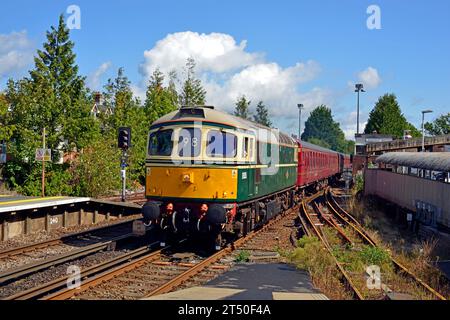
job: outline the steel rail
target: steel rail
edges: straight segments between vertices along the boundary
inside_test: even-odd
[[[145,297],[149,297],[154,295],[166,293],[170,291],[174,288],[195,275],[207,267],[238,248],[239,247],[261,233],[265,230],[270,227],[281,219],[286,215],[292,212],[293,209],[289,209],[289,210],[273,219],[259,229],[254,231],[239,239],[235,241],[230,245],[211,256],[206,259],[200,263],[194,266],[190,269],[186,271],[170,281],[161,286],[150,293]]]
[[[348,225],[352,226],[363,239],[371,245],[375,247],[378,247],[377,243],[371,238],[360,224],[356,221],[354,217],[341,207],[337,203],[330,194],[331,192],[328,187],[324,192],[325,198],[327,202],[328,207],[338,214],[340,216],[344,216],[351,220],[355,222],[358,226],[344,219]],[[447,300],[445,297],[423,281],[414,274],[407,268],[390,255],[390,258],[397,269],[408,276],[412,279],[418,283],[429,292],[437,298],[441,300]],[[337,212],[339,210],[342,214],[342,215]],[[335,208],[333,204],[337,206]]]
[[[121,235],[107,241],[86,246],[79,249],[75,250],[41,261],[35,263],[27,264],[18,268],[10,269],[4,272],[0,273],[0,284],[5,284],[5,282],[9,282],[12,280],[24,277],[56,265],[62,264],[66,262],[70,261],[98,252],[107,248],[113,243],[134,236],[130,232],[129,234]]]
[[[54,291],[61,289],[55,295],[67,292],[69,289],[67,285],[69,278],[70,280],[71,274],[63,277],[53,280],[36,287],[26,290],[5,298],[2,300],[24,300],[43,297],[45,300],[49,299]],[[150,248],[160,242],[156,242],[148,246],[136,249],[118,257],[106,261],[81,270],[80,279],[85,279],[96,275],[104,271],[112,268],[122,263],[125,263],[135,258],[147,253],[153,249]]]
[[[311,226],[312,226],[314,232],[321,241],[324,246],[333,259],[335,263],[337,268],[343,276],[348,288],[352,291],[354,297],[359,300],[364,300],[364,298],[360,291],[357,288],[353,282],[350,277],[336,258],[333,254],[331,249],[319,230],[311,219],[309,215],[304,201],[301,205],[301,210]]]
[[[298,209],[298,206],[294,206],[294,207],[287,210],[283,213],[279,215],[272,219],[260,228],[251,232],[245,236],[238,239],[226,247],[192,267],[176,277],[169,281],[165,283],[148,294],[144,297],[149,297],[162,294],[167,293],[171,291],[176,287],[180,285],[184,282],[190,279],[199,273],[203,270],[216,262],[225,256],[229,254],[264,231],[272,226],[287,215]]]
[[[47,292],[52,291],[65,286],[68,276],[55,280],[50,283],[46,284],[11,297],[13,299],[28,299],[41,296],[45,300],[63,300],[68,299],[79,293],[141,266],[145,263],[159,259],[163,250],[166,250],[170,247],[167,247],[145,255],[139,254],[138,258],[123,256],[90,268],[83,270],[81,276],[84,280],[79,288],[67,288],[42,296]],[[268,228],[293,211],[298,209],[298,205],[294,207],[279,215],[278,215],[263,226],[258,229],[251,232],[244,237],[237,240],[212,256],[193,266],[185,272],[171,280],[147,295],[148,296],[169,291],[187,279],[193,276],[225,255],[230,253]],[[127,259],[127,263],[121,264]],[[319,196],[316,193],[315,197]]]
[[[341,237],[342,238],[351,245],[353,245],[353,244],[352,240],[348,237],[339,225],[331,218],[326,217],[322,211],[319,207],[316,202],[312,202],[315,210],[325,221],[329,226],[336,230]]]
[[[55,239],[46,240],[41,242],[31,244],[13,248],[2,251],[0,251],[0,258],[10,257],[16,255],[43,248],[60,244],[69,239],[70,239],[86,235],[88,235],[93,232],[99,231],[104,229],[105,230],[126,224],[132,222],[137,219],[131,219],[126,221],[122,221],[117,223],[110,224],[106,226],[102,226],[78,232],[67,234]]]

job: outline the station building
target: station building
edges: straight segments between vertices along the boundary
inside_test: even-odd
[[[446,152],[389,152],[377,157],[375,161],[375,168],[368,168],[364,169],[365,186],[364,191],[365,195],[374,195],[398,206],[407,211],[417,231],[421,225],[443,231],[450,231],[450,153]]]

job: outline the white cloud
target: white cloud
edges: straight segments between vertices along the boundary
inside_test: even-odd
[[[94,72],[89,75],[87,79],[87,86],[94,90],[99,90],[102,76],[109,70],[112,64],[112,63],[108,61],[101,64]]]
[[[143,78],[139,86],[133,86],[133,92],[142,98],[145,91],[144,87],[151,74],[157,66],[165,74],[175,69],[179,74],[185,65],[187,58],[192,57],[196,61],[198,74],[207,92],[206,103],[232,113],[236,99],[243,94],[252,101],[251,108],[253,112],[258,101],[263,100],[274,119],[275,124],[281,128],[285,121],[298,117],[297,102],[305,105],[304,119],[306,119],[309,112],[320,103],[331,104],[331,92],[318,87],[308,90],[301,90],[301,86],[317,77],[320,72],[320,66],[316,61],[298,62],[294,66],[283,67],[274,62],[265,61],[263,53],[251,53],[246,50],[246,41],[242,41],[238,44],[231,35],[219,33],[201,34],[195,32],[187,31],[167,35],[164,39],[158,41],[154,47],[144,52],[144,61],[140,66],[140,72]]]
[[[12,32],[9,34],[0,34],[0,78],[13,76],[19,72],[23,71],[23,69],[31,64],[33,60],[33,44],[27,35],[27,31],[23,31],[19,32]]]
[[[237,44],[233,37],[227,34],[220,33],[200,34],[196,32],[187,31],[170,34],[163,39],[157,42],[153,48],[144,52],[144,63],[141,64],[140,69],[141,73],[147,80],[156,67],[160,68],[162,72],[166,73],[172,70],[180,70],[185,66],[187,58],[192,57],[196,60],[198,72],[209,71],[220,73],[230,71],[245,66],[253,64],[261,58],[260,54],[250,53],[245,51],[246,45],[246,41]]]
[[[377,69],[374,68],[369,66],[368,68],[358,73],[358,78],[360,82],[362,82],[365,87],[369,89],[374,89],[379,86],[382,80],[378,73]]]

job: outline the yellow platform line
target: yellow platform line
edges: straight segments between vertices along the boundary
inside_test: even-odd
[[[24,203],[31,202],[51,200],[61,199],[67,197],[61,196],[56,196],[54,197],[37,198],[27,199],[22,199],[10,201],[2,202],[0,202],[0,206],[12,204]]]

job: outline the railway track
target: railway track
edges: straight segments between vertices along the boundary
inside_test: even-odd
[[[276,246],[279,241],[280,229],[286,229],[286,224],[294,229],[294,218],[297,217],[298,205],[279,215],[260,228],[235,241],[221,250],[209,256],[204,257],[194,254],[181,253],[174,248],[168,247],[157,250],[145,249],[140,249],[126,257],[118,257],[81,271],[82,284],[76,288],[70,288],[64,285],[68,278],[64,277],[26,292],[10,297],[12,299],[34,299],[55,300],[78,299],[138,299],[162,294],[208,281],[231,267],[235,261],[235,254],[244,250],[252,252],[274,250],[269,246]]]
[[[147,248],[146,246],[134,249],[140,242],[129,241],[134,238],[130,221],[116,224],[114,228],[104,228],[108,230],[97,230],[102,235],[92,236],[93,232],[87,232],[70,239],[72,242],[77,242],[80,247],[61,254],[42,259],[36,262],[25,264],[15,268],[8,269],[0,273],[0,299],[13,299],[22,297],[22,292],[26,291],[28,296],[33,297],[32,293],[36,291],[35,285],[41,283],[46,283],[37,287],[41,289],[47,285],[50,292],[54,289],[55,280],[61,280],[60,276],[66,280],[69,267],[74,266],[86,268],[91,270],[93,266],[99,266],[116,259],[118,261],[129,256],[133,257],[146,252]],[[30,252],[32,246],[27,246],[24,252]],[[83,243],[83,241],[94,242],[90,244]],[[42,248],[43,244],[39,244],[38,247]],[[16,256],[21,254],[15,251]]]
[[[344,218],[348,225],[352,227],[357,233],[363,241],[369,245],[374,247],[378,247],[378,244],[370,236],[364,229],[360,223],[350,214],[345,210],[336,202],[331,193],[331,189],[327,188],[324,193],[327,205],[333,212]],[[398,261],[394,257],[390,256],[391,261],[395,267],[396,271],[404,275],[419,286],[423,288],[427,292],[434,297],[439,300],[446,300],[446,298],[426,283]]]
[[[0,274],[8,269],[16,268],[28,263],[34,263],[40,260],[47,259],[51,256],[55,256],[67,253],[80,247],[102,242],[115,237],[119,234],[129,233],[131,229],[131,225],[135,219],[123,221],[89,229],[84,231],[67,234],[55,239],[51,239],[36,243],[11,248],[6,250],[0,251]]]
[[[305,229],[310,229],[307,233],[318,237],[333,258],[340,273],[342,275],[341,280],[348,290],[352,292],[354,298],[361,300],[365,298],[361,291],[355,283],[350,274],[345,271],[345,265],[339,261],[334,253],[326,234],[322,228],[322,221],[335,231],[344,244],[350,245],[351,250],[358,249],[358,240],[363,243],[372,247],[377,247],[376,243],[364,229],[358,221],[341,207],[337,203],[332,196],[329,188],[323,192],[323,201],[327,207],[322,207],[320,203],[312,202],[315,213],[311,213],[304,202],[302,210],[304,224],[307,220],[309,226],[305,226]],[[406,276],[413,284],[413,286],[418,286],[428,294],[435,299],[446,300],[443,296],[420,279],[391,256],[390,257],[396,271],[401,274]],[[389,297],[386,292],[390,290],[386,285],[382,285],[385,292],[385,298]],[[354,236],[360,238],[355,240]]]
[[[145,192],[138,192],[132,194],[126,195],[126,202],[130,202],[140,204],[144,204],[147,200],[145,197]],[[105,200],[117,202],[121,202],[121,196],[111,196],[113,197],[108,197],[102,199]]]

